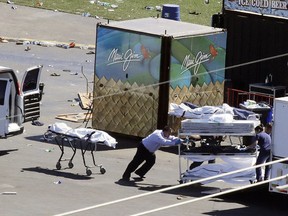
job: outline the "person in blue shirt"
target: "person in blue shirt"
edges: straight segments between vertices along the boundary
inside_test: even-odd
[[[128,181],[130,180],[131,174],[131,173],[135,171],[135,174],[139,176],[140,179],[143,179],[145,175],[153,166],[155,164],[156,158],[155,152],[161,147],[164,146],[172,146],[177,145],[182,143],[182,140],[179,138],[171,135],[171,128],[168,126],[166,126],[161,130],[158,129],[156,130],[141,141],[137,148],[136,154],[132,160],[128,165],[125,171],[122,176],[121,180]],[[140,165],[143,163],[142,167]]]
[[[271,148],[272,138],[271,140],[272,124],[268,123],[265,128],[265,132],[262,124],[258,126],[255,128],[256,136],[256,141],[255,145],[257,144],[259,147],[259,154],[256,161],[256,165],[259,165],[270,161],[271,159]],[[256,181],[258,182],[269,179],[271,167],[270,165],[266,165],[265,168],[264,176],[263,176],[261,167],[256,168]],[[254,147],[253,145],[250,145],[249,148]]]

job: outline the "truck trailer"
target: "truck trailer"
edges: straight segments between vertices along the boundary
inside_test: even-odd
[[[288,97],[283,97],[274,99],[273,118],[272,144],[272,160],[276,160],[283,159],[288,157],[288,114],[287,116],[288,110]],[[284,194],[288,194],[288,178],[284,178],[280,180],[269,182],[269,191],[272,192],[280,193]],[[275,163],[272,164],[271,173],[271,179],[282,176],[288,175],[288,160],[283,162]]]
[[[146,18],[115,22],[97,24],[96,39],[95,72],[94,81],[92,127],[101,130],[140,137],[146,136],[157,128],[161,128],[169,122],[168,115],[169,104],[188,101],[199,106],[208,105],[222,105],[224,98],[226,43],[227,32],[223,29],[161,18],[151,18]]]

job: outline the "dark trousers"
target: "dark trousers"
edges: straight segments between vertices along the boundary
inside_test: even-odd
[[[156,159],[156,155],[155,154],[148,151],[141,142],[138,146],[137,149],[136,153],[134,157],[130,163],[128,165],[122,177],[125,178],[130,178],[131,174],[131,173],[135,171],[136,174],[142,177],[144,177],[146,173],[150,170],[155,163]],[[145,161],[145,162],[139,169],[138,167]]]
[[[270,161],[270,150],[261,150],[259,153],[259,154],[256,161],[256,165],[259,165]],[[263,168],[260,167],[256,168],[256,177],[257,181],[261,181],[262,179],[262,169]],[[270,165],[266,166],[265,167],[264,180],[265,180],[269,179],[271,167]]]

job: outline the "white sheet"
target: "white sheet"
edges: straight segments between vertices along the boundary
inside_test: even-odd
[[[183,103],[182,103],[179,105],[174,103],[170,103],[169,106],[169,110],[168,114],[171,115],[177,116],[178,117],[182,117],[190,119],[209,119],[212,115],[219,114],[229,114],[233,116],[233,108],[229,106],[230,105],[224,103],[222,106],[205,106],[192,109],[188,106]]]
[[[91,135],[89,134],[93,133],[89,140],[94,143],[100,142],[110,147],[111,147],[115,148],[117,143],[116,139],[111,136],[107,133],[103,131],[93,129],[83,128],[79,128],[73,129],[66,124],[66,123],[57,122],[48,126],[49,131],[61,134],[67,135],[73,137],[75,137],[86,140],[88,135]]]
[[[219,156],[223,161],[223,163],[208,164],[204,164],[191,170],[186,171],[183,176],[184,178],[199,179],[205,178],[218,175],[245,168],[249,167],[254,165],[256,161],[256,156],[245,155],[239,156]],[[230,183],[241,183],[248,180],[255,179],[255,168],[250,168],[252,169],[221,177],[221,178],[208,181],[201,183],[206,184],[214,181],[221,180]],[[213,159],[212,156],[208,157],[204,160]],[[198,159],[196,155],[195,161],[201,161]],[[189,159],[194,159],[194,158],[189,157]],[[202,162],[203,160],[205,158],[202,158]]]

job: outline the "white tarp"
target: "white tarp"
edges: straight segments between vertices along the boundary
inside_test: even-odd
[[[93,129],[83,128],[78,128],[74,129],[68,126],[65,123],[57,122],[55,124],[49,125],[48,130],[55,133],[60,134],[66,135],[70,137],[73,137],[85,140],[87,140],[90,135],[90,141],[94,143],[102,143],[110,147],[111,147],[115,148],[117,143],[116,139],[111,136],[107,133],[103,131]]]
[[[191,180],[196,179],[194,180],[205,178],[222,174],[253,166],[256,161],[256,155],[236,155],[230,156],[225,155],[216,157],[223,160],[223,163],[207,164],[203,164],[191,170],[186,171],[183,175],[183,178],[188,178]],[[222,180],[229,183],[244,183],[242,182],[255,179],[255,168],[251,168],[251,169],[222,177],[218,179],[215,179],[210,181],[202,182],[204,184],[218,180]],[[194,156],[189,156],[189,159],[195,161],[204,161],[209,160],[217,158],[213,155],[209,156],[202,156],[200,157],[196,155]]]

